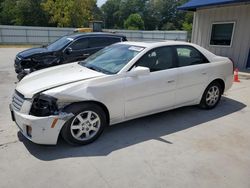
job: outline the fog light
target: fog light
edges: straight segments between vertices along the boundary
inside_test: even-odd
[[[31,137],[32,137],[32,127],[30,126],[26,126],[26,131],[28,136]]]

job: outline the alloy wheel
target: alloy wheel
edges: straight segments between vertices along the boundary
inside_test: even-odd
[[[73,120],[70,128],[72,136],[76,139],[80,141],[83,141],[88,140],[92,138],[96,135],[100,128],[101,122],[100,118],[97,113],[96,113],[92,111],[85,111],[80,113],[73,119]]]

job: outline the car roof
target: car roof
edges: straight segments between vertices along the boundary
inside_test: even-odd
[[[111,36],[118,37],[122,38],[127,36],[124,35],[112,33],[102,32],[92,32],[88,33],[76,33],[69,35],[66,36],[73,39],[75,39],[83,37],[88,37],[92,36],[90,37],[101,36]]]
[[[181,41],[167,40],[163,40],[159,41],[147,41],[139,42],[135,42],[127,41],[122,43],[124,44],[138,46],[148,48],[152,48],[164,46],[171,45],[189,45],[193,46],[192,43],[185,42]]]

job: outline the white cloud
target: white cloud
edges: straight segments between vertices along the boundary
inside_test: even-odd
[[[97,4],[99,8],[100,7],[108,0],[97,0]]]

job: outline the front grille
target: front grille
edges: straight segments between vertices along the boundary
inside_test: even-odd
[[[14,110],[19,111],[21,110],[24,100],[25,100],[23,95],[16,91],[15,92],[12,98],[12,105],[14,109]]]

